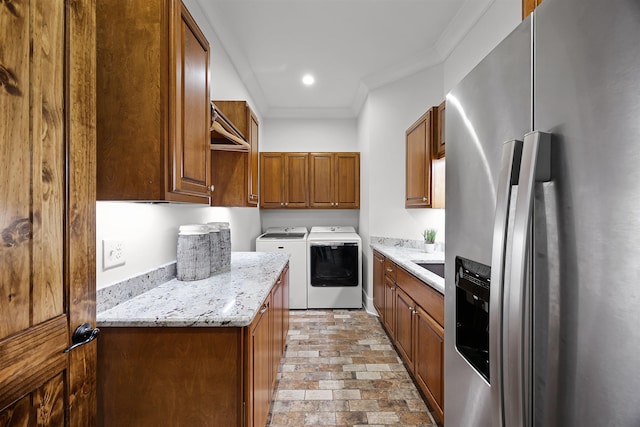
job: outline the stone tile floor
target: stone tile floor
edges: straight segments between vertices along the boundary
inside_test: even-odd
[[[268,426],[393,426],[438,427],[432,415],[376,317],[363,310],[291,310],[287,350],[280,368],[269,419]]]

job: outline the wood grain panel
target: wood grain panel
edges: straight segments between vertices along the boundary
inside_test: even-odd
[[[174,111],[170,125],[170,133],[174,137],[170,139],[170,158],[177,156],[171,163],[176,167],[168,172],[172,177],[171,192],[190,193],[196,196],[208,193],[209,172],[209,131],[210,117],[209,94],[209,47],[208,42],[187,10],[181,2],[176,1],[171,4],[176,8],[177,21],[175,26],[172,44],[175,57],[175,93],[170,111]]]
[[[431,171],[430,167],[431,159],[431,153],[432,115],[430,109],[414,123],[406,132],[406,194],[405,207],[409,208],[414,207],[430,207],[431,203]]]
[[[247,205],[247,184],[248,174],[247,170],[248,166],[247,153],[239,152],[211,150],[211,183],[214,185],[215,189],[211,196],[211,206],[243,207]]]
[[[30,305],[31,245],[31,180],[30,167],[32,144],[30,133],[30,13],[29,4],[10,4],[16,9],[14,14],[8,8],[9,4],[2,6],[0,17],[0,38],[3,42],[0,51],[0,114],[2,121],[0,128],[0,154],[4,167],[0,169],[0,198],[2,205],[0,212],[0,284],[0,339],[30,326],[29,309]],[[11,41],[10,48],[5,48],[7,39]]]
[[[5,427],[20,427],[31,426],[35,424],[32,414],[31,394],[28,394],[4,410],[0,411],[0,426]]]
[[[395,344],[401,355],[407,364],[410,370],[413,370],[414,357],[413,348],[414,339],[413,332],[413,321],[415,305],[414,301],[401,289],[397,287],[395,294],[396,294],[395,315]]]
[[[52,8],[48,0],[35,2],[33,21],[33,32],[39,36],[33,37],[32,46],[31,115],[33,119],[32,130],[32,218],[33,272],[32,276],[33,324],[44,321],[62,313],[64,296],[63,281],[63,262],[64,168],[64,60],[64,11],[62,7]]]
[[[62,351],[69,341],[66,316],[62,315],[16,334],[0,341],[0,408],[5,408],[18,398],[32,391],[54,376],[66,369],[67,357]]]
[[[138,427],[177,426],[213,426],[220,427],[240,425],[243,398],[241,394],[242,362],[242,328],[104,328],[98,343],[98,368],[99,426],[134,426]],[[265,372],[269,373],[267,364]]]
[[[308,153],[285,153],[285,207],[292,208],[305,208],[309,206],[309,200],[308,185],[309,181],[308,174]]]
[[[359,153],[335,153],[335,201],[335,207],[343,209],[355,209],[359,208],[360,192],[360,176]]]
[[[410,295],[413,300],[427,312],[442,326],[444,326],[444,296],[400,267],[397,268],[397,277],[396,282],[398,287],[402,288],[406,293]]]
[[[416,353],[414,375],[418,383],[424,392],[439,418],[442,423],[444,420],[444,374],[443,370],[444,364],[444,329],[427,313],[419,307],[417,308],[415,337]]]
[[[69,329],[73,331],[83,323],[95,324],[95,297],[96,287],[95,276],[96,262],[95,258],[96,152],[96,0],[70,0],[66,9],[69,38],[67,71],[69,84],[66,103],[67,119],[67,139],[66,168],[68,172],[67,193],[67,208],[65,246],[67,300]],[[96,341],[70,351],[67,389],[68,399],[69,427],[96,425]]]
[[[319,208],[330,208],[333,206],[335,190],[335,186],[333,161],[333,157],[331,153],[309,153],[309,186],[310,192],[309,203],[310,207]]]
[[[97,191],[100,200],[162,200],[164,196],[164,168],[159,167],[167,162],[165,154],[168,149],[168,70],[168,21],[164,3],[156,0],[125,1],[115,0],[101,0],[96,3],[98,19],[96,32],[97,40],[97,80],[99,84],[97,96],[97,114],[100,119],[97,123],[98,144]]]
[[[260,156],[260,207],[265,208],[283,208],[285,199],[284,190],[284,178],[285,174],[284,157],[282,153],[266,153],[262,152]]]
[[[384,276],[385,278],[384,265],[385,257],[376,251],[373,251],[373,303],[382,321],[384,318]]]
[[[60,374],[47,382],[33,393],[33,407],[36,408],[36,418],[38,426],[57,427],[61,427],[65,426],[65,388],[64,375]]]

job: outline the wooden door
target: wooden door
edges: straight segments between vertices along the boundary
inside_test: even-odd
[[[432,120],[431,109],[408,129],[406,133],[406,194],[405,207],[409,208],[414,207],[431,207],[431,133]]]
[[[309,203],[311,208],[330,208],[334,207],[334,199],[335,177],[333,163],[333,157],[332,153],[309,153],[310,199]]]
[[[267,152],[265,153],[260,153],[260,207],[265,208],[284,208],[284,202],[285,198],[284,191],[284,178],[285,174],[284,167],[284,154],[277,152]]]
[[[439,416],[441,421],[443,421],[444,398],[444,329],[427,313],[418,306],[415,318],[415,354],[414,373],[416,380],[427,396],[430,402]]]
[[[170,180],[170,192],[193,196],[202,199],[193,201],[209,204],[210,160],[209,149],[210,141],[209,133],[210,119],[209,83],[209,44],[182,2],[177,0],[170,3],[175,10],[171,15],[176,21],[172,54],[175,66],[171,72],[176,74],[171,81],[174,86],[171,91],[170,118],[171,133],[169,156],[172,166],[169,170]]]
[[[283,283],[283,319],[282,342],[282,354],[284,354],[286,347],[290,321],[289,316],[290,299],[289,296],[290,289],[289,270],[289,265],[288,263],[281,275]]]
[[[381,321],[384,321],[384,279],[385,275],[384,268],[385,257],[374,251],[373,254],[374,259],[373,266],[373,304],[381,318]]]
[[[413,321],[415,306],[414,301],[403,291],[399,287],[396,290],[396,305],[395,309],[396,323],[396,331],[395,336],[397,348],[412,371],[414,358],[413,349]]]
[[[334,208],[347,209],[358,209],[360,197],[360,178],[359,153],[334,153],[334,174],[335,178],[334,193]]]
[[[285,195],[284,208],[305,208],[309,206],[308,189],[308,153],[285,153],[285,169],[284,173],[285,179]]]
[[[96,344],[90,343],[63,354],[77,325],[87,322],[95,324],[95,4],[93,0],[32,0],[5,2],[0,6],[0,39],[7,42],[0,49],[0,152],[4,167],[0,171],[0,377],[0,426],[90,426],[96,424]]]
[[[276,379],[283,348],[283,330],[284,326],[283,322],[284,306],[283,277],[280,276],[271,293],[272,307],[272,324],[271,345],[272,349],[271,362],[271,378],[270,382],[274,387]]]

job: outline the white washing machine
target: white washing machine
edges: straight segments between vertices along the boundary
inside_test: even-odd
[[[308,287],[307,304],[309,308],[362,308],[362,260],[361,239],[353,227],[337,226],[319,227],[312,227],[307,239]]]
[[[288,253],[290,257],[289,264],[289,303],[291,309],[307,309],[307,242],[308,230],[304,227],[273,227],[268,229],[256,239],[256,251],[261,252],[283,252]]]

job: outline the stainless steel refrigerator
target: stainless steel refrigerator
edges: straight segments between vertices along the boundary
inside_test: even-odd
[[[446,139],[447,143],[445,339],[445,422],[447,426],[565,427],[574,426],[640,426],[640,0],[546,0],[447,95]]]

